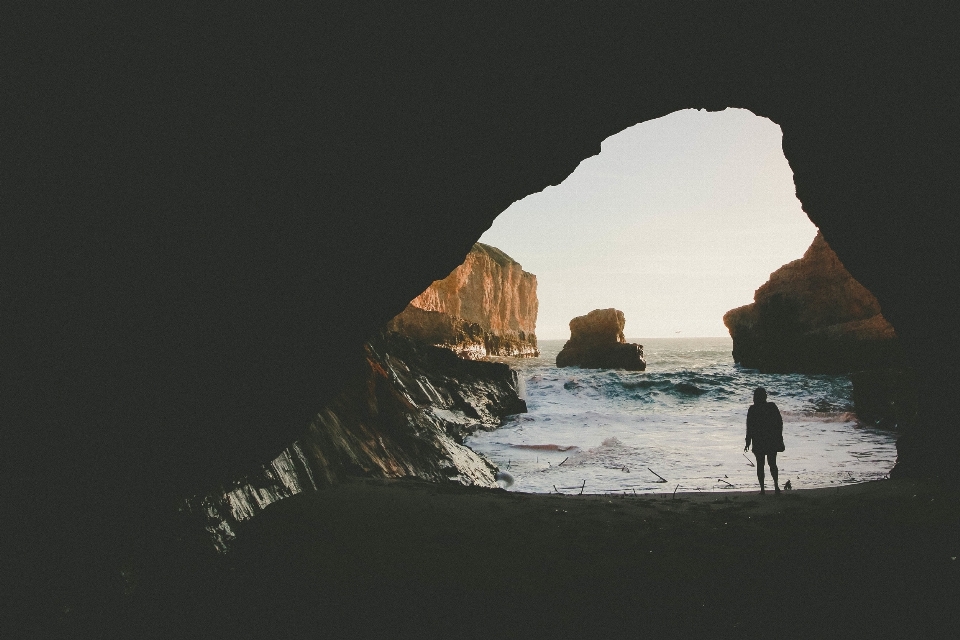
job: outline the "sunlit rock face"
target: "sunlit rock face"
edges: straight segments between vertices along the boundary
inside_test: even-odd
[[[645,371],[646,363],[643,356],[643,345],[626,343],[623,331],[625,324],[625,317],[622,311],[610,308],[594,310],[583,316],[576,317],[570,321],[571,337],[557,356],[556,363],[558,367],[577,366],[585,368],[610,368]]]
[[[518,375],[504,363],[466,361],[444,348],[421,344],[395,333],[381,332],[365,344],[364,372],[321,409],[304,434],[273,460],[248,475],[222,488],[181,501],[180,510],[188,529],[204,528],[214,546],[222,552],[236,535],[237,525],[278,500],[354,477],[409,478],[495,488],[496,465],[462,444],[465,436],[479,429],[495,429],[504,416],[527,411],[525,401],[518,396]]]
[[[770,279],[755,292],[754,303],[728,311],[723,318],[733,340],[733,359],[744,366],[770,372],[837,373],[902,365],[903,354],[893,328],[882,316],[880,306],[875,296],[852,277],[819,232],[802,258],[789,263],[771,274]]]
[[[486,356],[539,356],[535,331],[538,307],[536,276],[523,270],[520,264],[495,247],[477,242],[468,254],[465,261],[444,279],[436,281],[409,304],[405,310],[391,321],[388,328],[426,343],[446,347],[467,358],[478,358]]]

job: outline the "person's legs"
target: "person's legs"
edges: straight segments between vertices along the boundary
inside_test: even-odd
[[[775,492],[779,494],[780,492],[780,488],[778,482],[778,468],[776,462],[777,452],[767,453],[767,459],[769,464],[770,470],[771,475],[773,479],[775,487]]]
[[[765,483],[764,470],[764,454],[755,452],[754,453],[757,462],[756,467],[757,471],[757,475],[760,486],[761,493],[765,493],[764,481]]]

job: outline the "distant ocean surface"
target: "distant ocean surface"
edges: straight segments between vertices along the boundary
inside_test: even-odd
[[[794,488],[823,487],[886,478],[896,459],[895,434],[858,423],[852,411],[851,384],[846,376],[762,373],[733,364],[731,338],[628,339],[644,345],[647,370],[642,372],[556,368],[555,359],[565,340],[540,340],[541,357],[526,359],[502,359],[520,372],[529,413],[511,417],[496,431],[476,433],[465,441],[471,448],[484,454],[515,478],[510,491],[579,493],[628,492],[672,492],[679,483],[679,491],[758,490],[753,453],[743,454],[746,413],[755,387],[764,386],[783,414],[785,451],[777,456],[781,485],[789,479]],[[767,487],[773,487],[767,470]],[[662,483],[653,471],[668,481]]]

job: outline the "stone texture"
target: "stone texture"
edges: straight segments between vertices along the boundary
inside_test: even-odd
[[[883,318],[877,298],[851,276],[819,232],[803,257],[779,268],[755,293],[754,303],[728,311],[723,319],[734,342],[733,359],[744,366],[768,372],[839,373],[881,367],[899,366],[904,357],[893,327]]]
[[[269,505],[292,495],[341,482],[352,476],[388,478],[416,478],[437,482],[454,482],[469,486],[496,487],[495,474],[498,468],[484,456],[463,445],[463,438],[478,429],[495,429],[505,415],[526,412],[526,403],[518,395],[518,374],[503,363],[466,361],[446,349],[420,343],[396,333],[380,332],[364,345],[364,373],[350,382],[337,397],[321,409],[304,434],[274,460],[233,483],[183,501],[180,508],[187,530],[205,530],[216,549],[225,550],[236,534],[239,523],[250,519]]]
[[[523,270],[520,264],[495,247],[476,242],[464,262],[446,277],[433,283],[388,324],[388,328],[426,343],[449,348],[462,357],[477,358],[488,356],[539,356],[535,331],[538,307],[536,276]]]
[[[623,312],[612,308],[594,310],[584,316],[578,316],[570,321],[571,337],[557,356],[556,363],[558,367],[577,366],[585,368],[613,368],[633,370],[644,370],[646,366],[642,345],[626,343],[623,331],[625,320]]]
[[[295,440],[317,408],[338,394],[360,346],[424,289],[459,265],[474,242],[511,203],[562,182],[614,132],[683,109],[745,108],[780,125],[799,201],[854,277],[876,295],[911,360],[925,394],[913,436],[899,447],[896,474],[960,474],[959,287],[960,120],[956,116],[955,74],[960,58],[952,3],[676,3],[408,3],[372,13],[361,3],[304,3],[278,11],[236,12],[229,20],[202,10],[185,20],[173,6],[148,15],[95,4],[27,5],[16,17],[19,58],[5,77],[5,203],[4,279],[4,423],[13,466],[7,488],[21,528],[15,561],[32,579],[18,581],[18,600],[51,603],[38,619],[53,620],[62,603],[50,598],[52,580],[84,595],[104,620],[161,628],[155,620],[109,608],[120,562],[139,547],[151,558],[170,558],[163,544],[164,504],[272,460]]]
[[[916,425],[920,398],[916,372],[911,369],[886,368],[859,371],[852,373],[850,377],[852,384],[852,399],[857,416],[860,421],[876,426],[904,431],[908,431]]]

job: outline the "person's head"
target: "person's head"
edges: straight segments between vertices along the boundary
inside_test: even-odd
[[[758,387],[753,394],[753,399],[755,404],[758,404],[766,402],[767,394],[766,390],[762,387]]]

